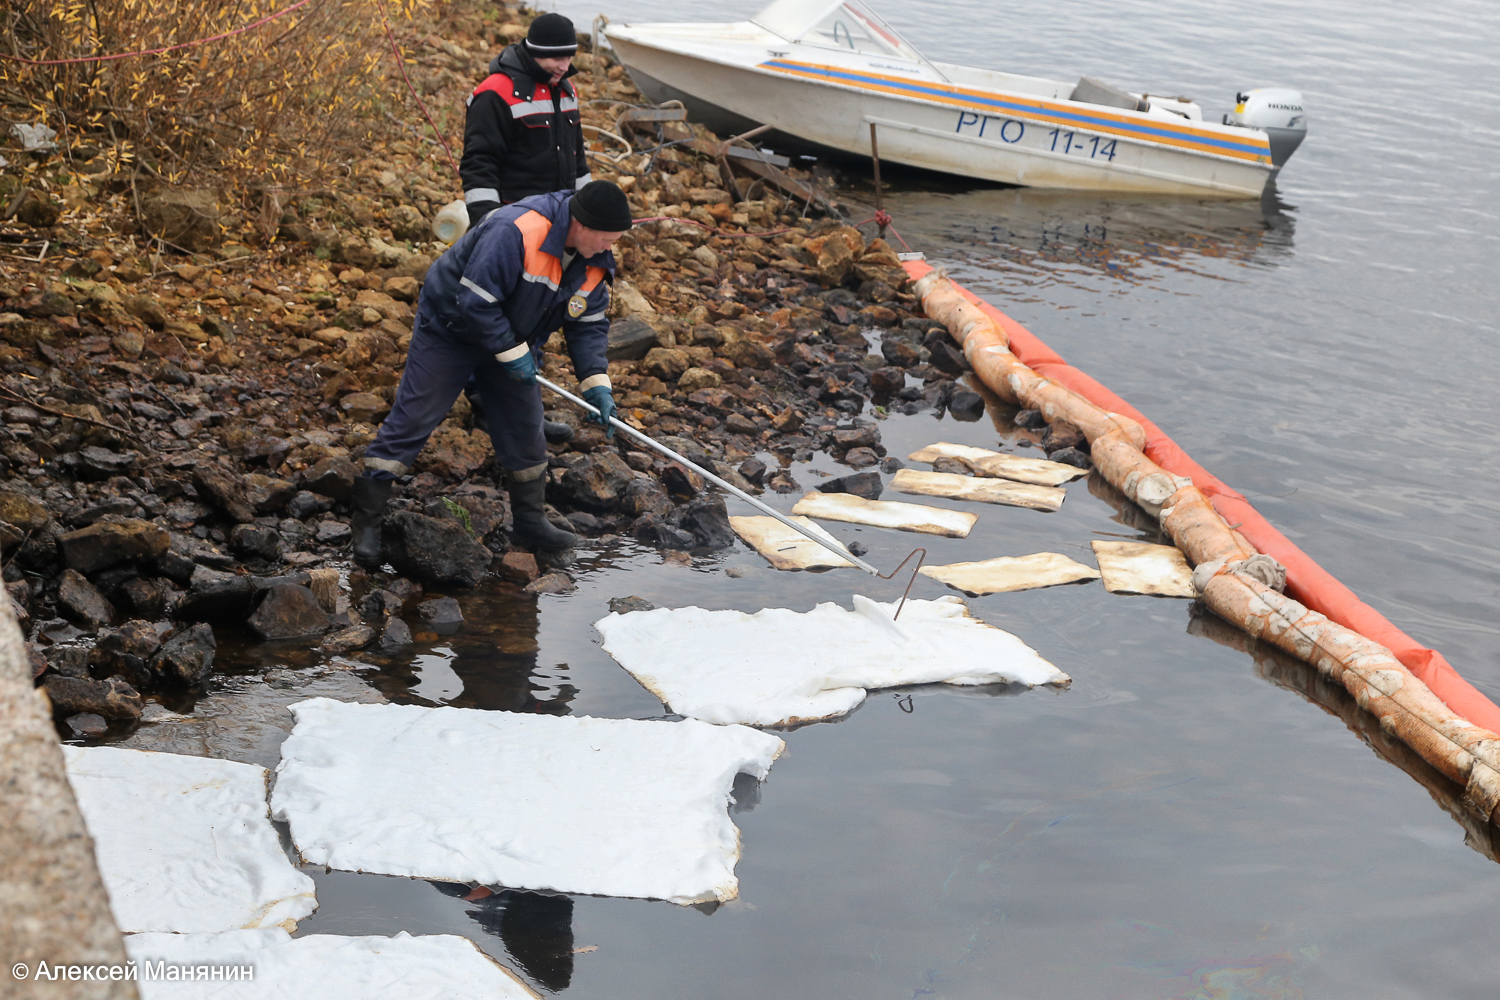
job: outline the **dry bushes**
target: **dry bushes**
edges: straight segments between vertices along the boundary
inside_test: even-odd
[[[10,121],[43,121],[60,131],[69,148],[85,144],[103,149],[110,171],[129,166],[173,184],[194,182],[212,171],[219,181],[269,183],[313,174],[363,136],[369,121],[400,96],[382,23],[386,16],[397,29],[429,0],[309,0],[294,11],[229,37],[159,55],[41,67],[0,60],[0,100]],[[297,0],[13,0],[0,15],[0,51],[35,60],[67,59],[169,47],[234,31],[293,6]]]

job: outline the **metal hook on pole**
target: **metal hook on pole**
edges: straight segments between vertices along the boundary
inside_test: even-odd
[[[851,563],[858,568],[879,579],[890,580],[914,557],[918,557],[917,565],[902,597],[894,618],[899,615],[926,555],[926,550],[922,548],[915,549],[890,573],[884,574],[872,565],[858,557],[837,541],[811,533],[803,526],[760,500],[617,418],[611,417],[608,422],[617,430],[690,469],[716,485]],[[537,375],[539,384],[587,412],[597,416],[599,412],[594,406],[543,376]]]

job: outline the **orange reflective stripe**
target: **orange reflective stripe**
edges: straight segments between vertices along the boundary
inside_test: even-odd
[[[525,251],[523,279],[544,282],[556,291],[562,276],[561,261],[540,249],[550,231],[552,223],[544,216],[535,211],[529,211],[514,221],[521,232]]]
[[[579,292],[586,295],[591,293],[600,283],[604,278],[606,274],[605,270],[601,268],[593,266],[589,266],[586,271],[586,280],[580,288]]]

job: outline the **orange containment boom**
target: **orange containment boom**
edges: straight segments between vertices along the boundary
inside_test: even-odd
[[[1346,687],[1384,726],[1449,778],[1466,786],[1466,798],[1481,816],[1500,822],[1500,708],[1467,682],[1435,651],[1422,647],[1352,593],[1265,520],[1244,497],[1207,472],[1150,421],[1101,384],[1069,364],[1018,323],[921,261],[904,265],[929,316],[945,324],[982,382],[1008,401],[1041,411],[1048,421],[1065,420],[1078,426],[1090,442],[1094,463],[1105,478],[1154,516],[1196,567],[1195,582],[1205,603],[1221,618],[1311,664]]]

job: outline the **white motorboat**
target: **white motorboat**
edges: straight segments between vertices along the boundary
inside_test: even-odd
[[[1235,110],[1219,122],[1205,121],[1198,103],[1182,98],[1130,93],[1087,76],[1074,83],[929,61],[860,0],[776,0],[749,21],[717,24],[681,23],[608,25],[607,38],[641,91],[652,101],[682,100],[694,118],[727,135],[768,124],[785,138],[865,157],[871,155],[871,124],[876,125],[880,159],[990,181],[1036,187],[1257,198],[1305,136],[1307,119],[1299,91],[1266,87],[1237,94]]]

